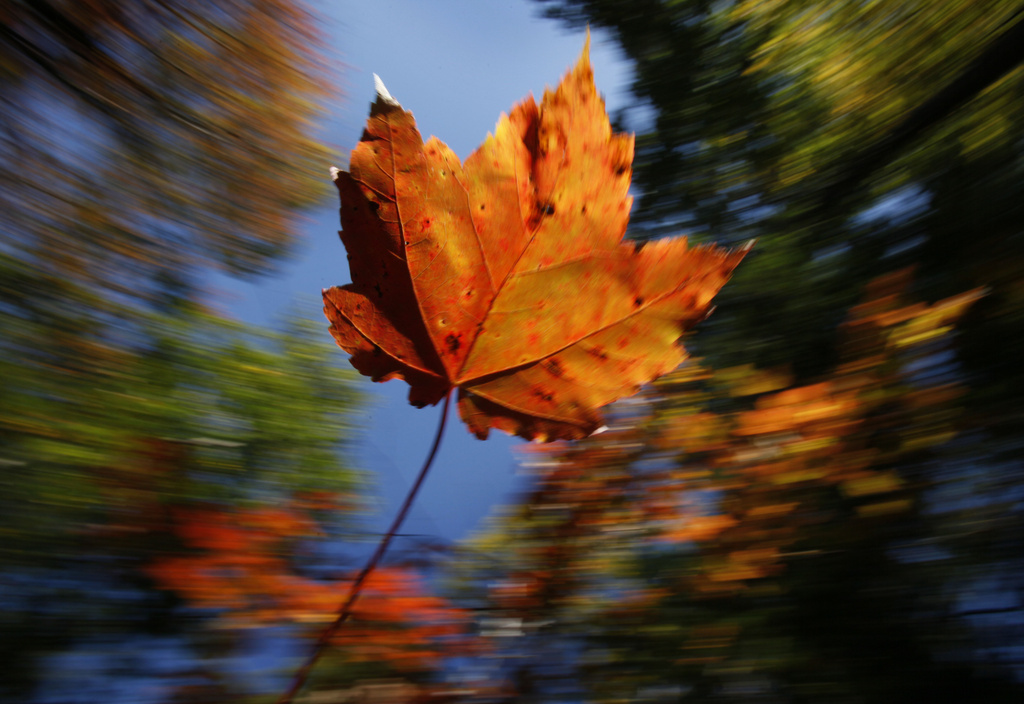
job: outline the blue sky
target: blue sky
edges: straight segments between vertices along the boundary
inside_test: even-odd
[[[512,2],[484,0],[340,0],[320,0],[315,9],[323,12],[343,92],[325,106],[328,115],[323,139],[345,153],[357,143],[374,94],[373,73],[380,75],[392,95],[414,114],[424,139],[435,134],[465,160],[493,128],[501,114],[532,92],[539,99],[545,87],[554,85],[575,62],[583,46],[584,34],[540,16],[541,5],[523,0]],[[403,531],[454,540],[465,536],[496,506],[508,500],[516,484],[516,440],[496,431],[485,443],[469,434],[453,409],[441,450],[419,499]],[[349,282],[344,250],[338,238],[338,210],[335,196],[327,207],[312,213],[300,248],[278,275],[247,284],[217,280],[222,311],[254,324],[272,324],[278,316],[295,309],[321,320],[320,289]],[[407,386],[398,380],[378,385],[361,376],[360,386],[371,397],[365,416],[360,466],[374,473],[383,505],[377,524],[384,525],[409,486],[429,450],[441,408],[415,409],[406,403]],[[630,67],[608,35],[592,34],[591,57],[599,90],[605,95],[610,112],[626,104]],[[323,165],[323,179],[329,184],[328,164]]]

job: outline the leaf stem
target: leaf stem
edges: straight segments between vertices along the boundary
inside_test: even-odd
[[[291,704],[294,698],[304,685],[310,673],[327,645],[351,614],[352,609],[360,594],[365,581],[382,559],[392,540],[403,523],[430,468],[439,448],[447,420],[452,391],[445,398],[440,422],[431,450],[426,460],[389,529],[382,539],[371,557],[350,587],[348,595],[342,605],[335,620],[321,633],[308,658],[296,673],[289,689],[277,700],[277,704]]]

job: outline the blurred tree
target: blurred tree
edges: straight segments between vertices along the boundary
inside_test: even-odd
[[[636,182],[642,193],[636,213],[636,237],[682,228],[720,240],[759,237],[759,245],[720,298],[720,307],[694,343],[716,367],[749,364],[765,367],[788,365],[798,381],[815,379],[838,360],[834,330],[866,282],[879,273],[914,265],[918,294],[930,301],[979,286],[989,291],[963,322],[954,352],[969,391],[964,400],[973,443],[961,452],[961,462],[989,473],[995,495],[1020,489],[1013,477],[1024,449],[1024,419],[1017,402],[1024,389],[1024,267],[1024,101],[1024,5],[1006,0],[937,3],[890,1],[847,3],[830,0],[716,3],[702,1],[621,3],[610,0],[548,1],[554,15],[610,28],[636,63],[639,139]],[[1012,563],[1005,532],[984,553]]]
[[[359,477],[343,458],[351,449],[352,414],[358,403],[349,372],[339,369],[333,348],[314,323],[293,322],[285,332],[256,331],[187,305],[172,314],[135,314],[116,343],[68,335],[70,347],[92,346],[93,366],[86,372],[77,371],[43,349],[30,358],[3,355],[0,365],[0,444],[4,468],[0,498],[0,566],[8,583],[0,610],[5,625],[0,645],[6,666],[0,686],[20,700],[48,666],[44,657],[72,646],[104,645],[142,636],[174,636],[225,655],[239,642],[204,626],[212,612],[183,608],[171,585],[154,580],[155,565],[165,557],[198,553],[181,535],[182,517],[204,511],[239,529],[253,522],[288,574],[318,569],[315,537],[352,529]],[[28,346],[49,332],[48,322],[16,321],[5,318],[5,346]],[[245,575],[221,569],[225,598],[245,587]],[[310,527],[319,514],[326,522],[318,533]],[[88,329],[89,315],[79,313],[83,329]]]
[[[0,11],[0,121],[5,147],[0,158],[0,208],[5,256],[31,262],[44,288],[66,280],[94,292],[153,301],[187,292],[197,272],[210,265],[241,274],[259,273],[274,264],[294,242],[298,211],[328,194],[324,168],[330,156],[312,135],[318,102],[336,90],[321,60],[326,47],[303,2],[275,0],[147,0],[127,4],[115,1],[13,0]]]
[[[320,514],[330,535],[351,521],[359,479],[348,460],[356,396],[320,326],[294,320],[281,332],[252,330],[214,313],[203,302],[202,279],[214,267],[234,275],[256,275],[273,267],[294,245],[301,212],[330,192],[324,169],[331,157],[314,136],[320,101],[337,93],[314,17],[300,0],[13,1],[0,7],[0,401],[0,528],[2,697],[23,702],[44,675],[51,694],[62,700],[103,699],[49,654],[144,649],[162,637],[218,658],[245,644],[241,629],[214,628],[211,609],[190,607],[170,585],[154,578],[158,558],[202,554],[181,535],[180,516],[206,512],[265,536],[285,578],[318,568],[316,537],[300,530]],[[192,659],[158,669],[211,691],[231,692],[222,659]],[[113,661],[111,677],[96,684],[108,693],[132,677],[131,666]],[[138,667],[153,670],[158,657],[140,657]]]
[[[792,365],[799,379],[827,372],[838,354],[832,332],[867,281],[880,272],[918,264],[917,284],[926,298],[935,299],[980,285],[993,289],[967,324],[960,352],[974,380],[971,398],[986,399],[986,413],[1020,424],[1012,401],[1024,388],[1024,375],[1014,360],[1024,354],[1024,312],[1019,295],[1024,260],[1019,233],[1024,215],[1021,170],[1024,40],[1024,6],[1007,0],[849,3],[832,0],[755,2],[571,0],[542,0],[552,16],[608,28],[635,62],[635,107],[618,120],[639,130],[634,184],[641,192],[633,216],[633,236],[643,238],[684,231],[730,243],[757,236],[760,243],[727,289],[699,341],[716,364]]]
[[[961,527],[935,525],[964,520],[966,510],[925,494],[942,488],[931,476],[935,465],[956,461],[957,405],[965,390],[942,357],[952,340],[951,327],[981,296],[977,290],[927,306],[907,301],[908,271],[878,279],[842,327],[842,364],[816,384],[794,385],[787,371],[740,367],[714,371],[693,361],[657,384],[645,402],[622,406],[607,433],[556,449],[532,448],[526,465],[538,475],[534,490],[467,546],[452,581],[468,603],[475,603],[486,623],[506,624],[501,635],[520,665],[506,677],[548,696],[561,695],[595,701],[647,700],[778,701],[959,702],[973,697],[989,702],[1017,702],[1022,692],[1010,664],[984,654],[1000,640],[981,642],[964,612],[973,536]]]
[[[666,383],[652,410],[626,405],[618,430],[537,460],[537,488],[474,545],[465,558],[489,590],[470,592],[496,621],[517,619],[523,666],[517,679],[552,694],[588,681],[591,698],[799,701],[1016,701],[1024,566],[1021,561],[1020,460],[1024,430],[1017,400],[1024,389],[1024,270],[1022,185],[1024,10],[1019,2],[766,2],[542,0],[552,16],[609,29],[635,64],[635,106],[619,115],[618,123],[638,130],[632,235],[641,239],[682,232],[731,244],[756,236],[758,245],[719,298],[719,307],[689,346],[704,355],[708,368]],[[964,290],[986,293],[961,315],[958,335],[947,334]],[[575,654],[560,669],[551,649]],[[914,299],[948,303],[907,306]]]

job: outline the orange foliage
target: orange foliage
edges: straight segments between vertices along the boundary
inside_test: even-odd
[[[906,481],[890,468],[912,461],[918,453],[944,443],[955,434],[953,406],[960,388],[947,380],[912,382],[909,363],[935,353],[957,319],[982,293],[975,290],[931,305],[904,303],[904,292],[910,281],[910,272],[899,272],[872,283],[864,303],[853,308],[842,329],[844,357],[834,373],[816,383],[787,388],[788,373],[735,367],[719,375],[693,361],[659,382],[648,409],[632,405],[611,431],[579,443],[526,449],[541,477],[521,516],[516,539],[523,542],[523,563],[515,578],[495,586],[491,594],[501,608],[527,615],[552,604],[573,604],[573,589],[585,583],[587,571],[607,570],[611,558],[601,556],[616,534],[643,535],[660,542],[685,542],[696,557],[691,570],[677,576],[695,594],[710,598],[733,595],[753,588],[772,589],[770,578],[782,574],[789,559],[802,553],[800,543],[840,500],[865,528],[916,508]],[[713,397],[733,399],[733,410],[709,410],[707,401]]]
[[[174,519],[174,531],[189,551],[182,554],[158,558],[149,565],[148,573],[161,587],[177,593],[194,607],[218,610],[222,625],[237,628],[249,628],[287,623],[305,623],[320,626],[333,620],[350,583],[318,581],[297,574],[288,559],[296,540],[316,534],[316,524],[299,509],[258,508],[228,512],[207,508],[177,510]],[[437,645],[444,641],[446,654],[463,645],[467,617],[442,599],[428,595],[420,577],[412,571],[399,568],[378,568],[368,577],[348,623],[332,640],[352,660],[385,662],[400,670],[421,670],[436,667],[442,654]]]
[[[715,538],[723,531],[736,525],[737,521],[730,516],[722,514],[699,516],[679,519],[676,526],[668,529],[663,533],[663,538],[670,541],[707,541]]]
[[[361,661],[386,661],[406,668],[421,669],[437,668],[441,658],[461,651],[466,644],[464,633],[471,618],[441,598],[425,595],[425,586],[414,571],[398,568],[378,568],[368,577],[348,625],[336,634],[333,642],[344,649],[348,657]]]
[[[757,396],[752,410],[724,414],[684,413],[668,417],[660,429],[658,447],[673,447],[691,453],[707,451],[703,461],[716,472],[687,472],[685,466],[672,475],[682,483],[673,485],[678,497],[697,490],[731,490],[724,514],[703,515],[676,499],[676,517],[662,504],[660,514],[664,539],[703,542],[704,571],[693,580],[696,588],[707,593],[733,592],[751,581],[778,573],[799,536],[798,527],[813,521],[812,492],[833,487],[855,504],[856,513],[864,520],[880,519],[913,509],[900,476],[885,468],[898,459],[948,440],[955,432],[948,413],[941,410],[961,393],[951,382],[913,388],[908,385],[902,355],[909,348],[925,347],[949,332],[951,325],[982,292],[972,291],[932,305],[902,305],[902,292],[910,283],[910,271],[901,271],[872,282],[866,302],[853,308],[843,329],[846,357],[834,374],[821,382]],[[738,375],[734,369],[727,376],[727,385],[749,389],[761,373],[751,369]],[[707,427],[715,427],[715,444],[692,442]]]

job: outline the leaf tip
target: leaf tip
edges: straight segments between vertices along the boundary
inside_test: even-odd
[[[591,37],[589,23],[586,28],[585,39],[583,47],[579,58],[577,62],[577,70],[590,67],[590,55]]]
[[[331,175],[332,181],[337,181],[341,170],[334,166],[331,166],[329,170]]]
[[[590,437],[601,434],[609,430],[609,426],[603,425],[594,430],[594,431],[590,433]]]
[[[377,74],[373,74],[375,88],[378,102],[397,107],[401,107],[399,102],[394,98],[391,95],[384,84],[382,80]]]

